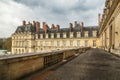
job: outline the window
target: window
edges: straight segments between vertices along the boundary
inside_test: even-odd
[[[46,38],[48,38],[48,34],[46,34]]]
[[[48,42],[46,41],[45,40],[45,45],[48,46]]]
[[[88,37],[88,31],[85,31],[84,33],[84,37]]]
[[[22,53],[24,53],[24,49],[22,49]]]
[[[60,38],[60,33],[57,33],[57,38]]]
[[[51,41],[51,46],[54,46],[54,41]]]
[[[43,42],[41,40],[40,42],[40,46],[43,46]]]
[[[63,33],[63,38],[66,38],[66,33]]]
[[[35,41],[35,46],[37,46],[37,41]]]
[[[36,36],[36,39],[38,39],[38,34],[34,35]]]
[[[73,32],[70,32],[70,38],[73,38]]]
[[[73,41],[70,41],[70,45],[72,48],[73,44]]]
[[[81,33],[79,32],[77,32],[77,37],[81,37]]]
[[[59,48],[60,44],[60,41],[57,41],[57,45]]]
[[[92,31],[93,38],[94,37],[96,37],[97,33],[97,31]]]
[[[97,41],[93,40],[93,47],[96,47],[96,42]]]
[[[40,38],[43,39],[43,34],[40,34]]]
[[[77,46],[80,47],[80,40],[77,40]]]
[[[54,33],[51,33],[51,38],[54,38]]]
[[[63,41],[63,45],[65,48],[66,44],[66,41]]]
[[[85,43],[85,47],[88,47],[88,41],[86,39]]]

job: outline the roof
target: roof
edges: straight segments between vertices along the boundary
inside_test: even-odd
[[[81,32],[81,37],[84,37],[84,32],[87,31],[88,31],[88,32],[89,35],[87,36],[92,37],[92,31],[96,31],[95,30],[97,31],[97,36],[98,34],[98,26],[89,26],[83,27],[82,33],[81,30],[80,25],[76,25],[78,26],[72,28],[72,31],[75,38],[77,33],[77,32]],[[55,38],[57,35],[57,33],[60,33],[60,37],[62,38],[64,31],[67,35],[68,38],[70,36],[69,32],[70,34],[70,28],[60,28],[58,31],[55,29],[48,28],[47,34],[48,33],[50,38],[52,32],[53,33],[54,33]],[[36,30],[35,26],[34,26],[31,24],[25,24],[27,25],[18,26],[17,31],[16,29],[15,33],[24,32],[29,32],[36,33],[36,32],[35,28]],[[45,31],[42,29],[41,28],[38,34],[43,34],[43,37],[45,37]]]

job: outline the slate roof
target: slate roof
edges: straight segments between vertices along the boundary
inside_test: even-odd
[[[64,31],[67,35],[67,38],[69,38],[70,36],[69,32],[70,34],[70,29],[68,28],[61,28],[57,31],[55,28],[54,30],[49,28],[47,32],[48,34],[49,39],[51,37],[51,33],[55,33],[54,34],[55,39],[57,37],[57,33],[60,33],[60,38],[62,38],[63,36]],[[15,32],[15,33],[24,32],[29,32],[36,33],[35,27],[31,24],[27,24],[23,26],[22,24],[22,26],[18,26],[18,27]],[[87,27],[83,27],[83,31],[81,33],[81,37],[84,37],[84,32],[87,31],[88,31],[88,33],[89,35],[87,36],[92,37],[92,31],[96,30],[97,32],[97,36],[98,34],[98,26],[85,26]],[[77,37],[77,32],[78,32],[82,31],[80,30],[80,26],[79,25],[75,27],[72,29],[72,30],[74,37]],[[43,34],[43,38],[45,38],[45,33],[43,29],[40,29],[40,33],[38,34]],[[39,37],[41,36],[39,35],[38,35]]]

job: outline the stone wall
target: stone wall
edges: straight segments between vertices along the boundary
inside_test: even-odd
[[[3,57],[0,58],[0,80],[15,80],[25,76],[36,71],[41,70],[44,68],[48,67],[64,60],[64,59],[68,59],[68,58],[73,56],[77,53],[81,53],[83,51],[81,50],[86,50],[88,49],[84,49],[80,48],[82,49],[75,49],[63,50],[59,50],[52,52],[40,53],[36,53],[32,54],[34,53],[31,54],[31,53],[16,55],[7,56]]]

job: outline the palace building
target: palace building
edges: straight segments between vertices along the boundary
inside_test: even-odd
[[[68,28],[60,28],[60,26],[58,25],[55,26],[54,24],[51,25],[51,29],[45,22],[42,23],[42,27],[40,27],[40,23],[38,22],[33,21],[33,23],[30,23],[30,21],[27,25],[26,22],[27,21],[23,21],[21,26],[18,26],[18,27],[14,34],[12,34],[12,53],[14,54],[18,54],[34,52],[42,52],[58,50],[68,49],[84,47],[94,47],[94,48],[98,47],[98,26],[87,26],[85,27],[83,22],[79,23],[78,24],[76,20],[74,23],[74,25],[71,23],[70,23]]]
[[[102,19],[100,13],[99,15],[99,28],[100,26],[99,31],[99,40],[101,44],[100,45],[101,48],[113,53],[118,54],[116,55],[120,55],[120,0],[106,0],[105,5],[102,16]]]
[[[102,16],[101,15],[100,13],[98,16],[98,26],[84,26],[84,24],[83,22],[79,23],[76,21],[75,20],[74,24],[70,23],[68,28],[61,28],[59,27],[61,26],[52,24],[50,28],[44,21],[42,24],[42,26],[41,27],[39,22],[32,21],[34,22],[32,23],[30,23],[30,22],[26,24],[26,21],[23,21],[21,26],[18,26],[17,30],[12,35],[12,54],[18,54],[34,52],[39,52],[50,51],[67,49],[85,47],[100,48],[118,55],[120,55],[120,0],[106,0],[105,5]]]

